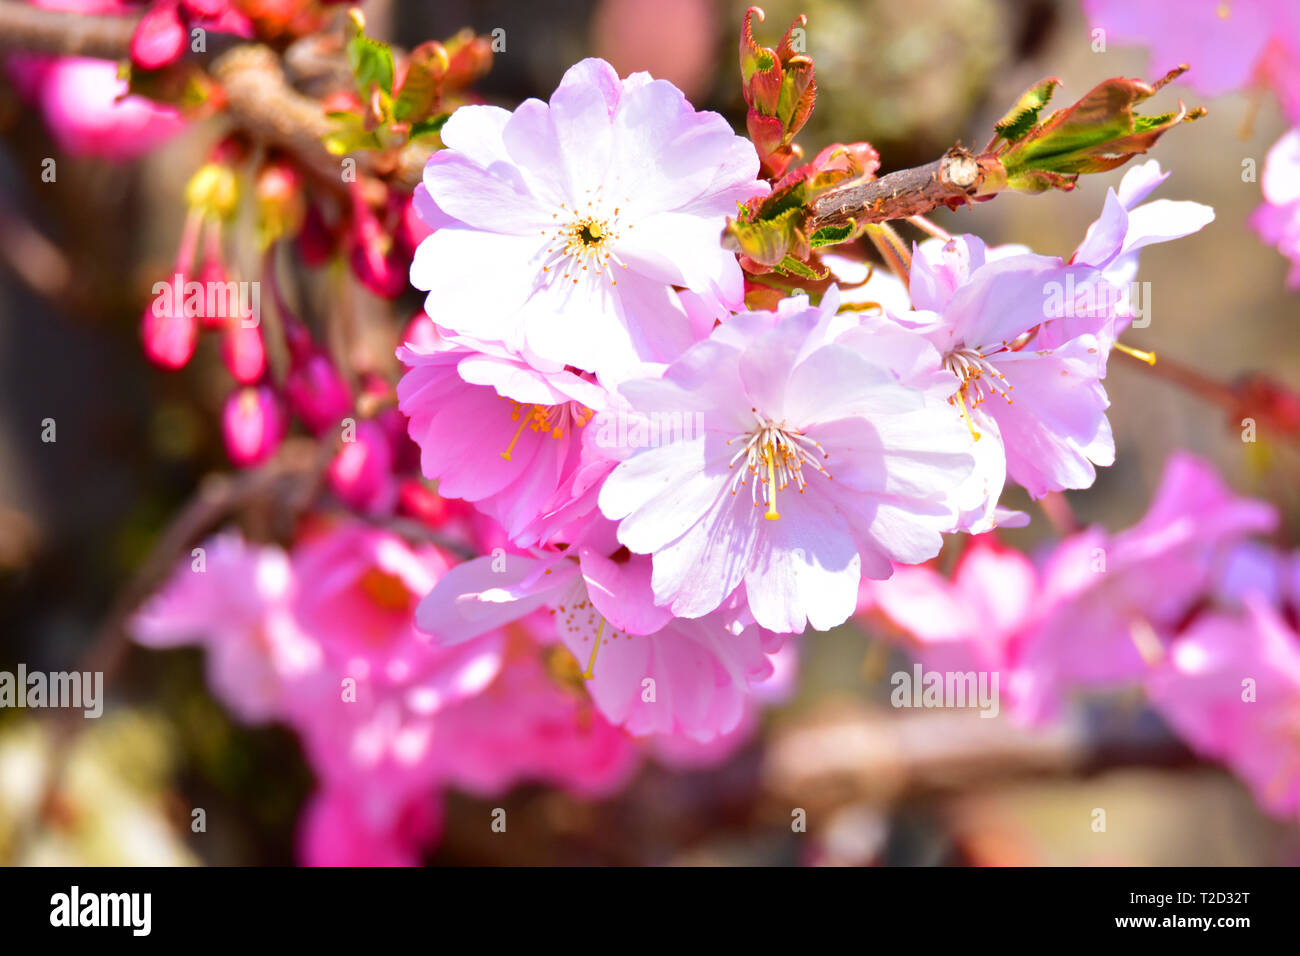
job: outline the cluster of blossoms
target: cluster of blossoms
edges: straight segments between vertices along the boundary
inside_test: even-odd
[[[1139,4],[1112,0],[1082,0],[1091,25],[1117,42],[1139,42],[1149,47],[1153,58],[1162,62],[1195,61],[1198,67],[1187,81],[1206,96],[1248,89],[1260,94],[1265,88],[1273,90],[1288,122],[1300,125],[1300,6],[1290,0],[1253,0]],[[1300,289],[1300,181],[1300,128],[1292,128],[1269,151],[1261,181],[1264,202],[1252,217],[1252,224],[1263,240],[1275,246],[1293,264],[1286,281],[1290,289]]]
[[[1281,817],[1300,814],[1300,740],[1296,734],[1300,692],[1300,553],[1281,551],[1253,537],[1273,531],[1279,518],[1271,504],[1233,496],[1206,462],[1181,453],[1169,459],[1152,505],[1137,525],[1114,535],[1097,526],[1069,535],[1032,560],[986,536],[973,539],[949,580],[929,567],[899,567],[890,580],[872,585],[862,613],[888,619],[910,639],[905,644],[933,669],[999,672],[1005,699],[1019,719],[1033,724],[1056,715],[1071,690],[1111,691],[1139,686],[1169,725],[1199,754],[1225,762],[1250,785],[1260,803]]]
[[[421,603],[416,623],[436,641],[454,647],[546,608],[561,623],[559,638],[582,664],[595,707],[606,719],[637,734],[678,734],[702,740],[734,729],[746,699],[773,671],[768,659],[794,633],[837,626],[857,612],[863,583],[936,556],[947,533],[979,533],[1028,520],[997,505],[1008,478],[1036,496],[1089,485],[1114,454],[1103,384],[1108,353],[1133,314],[1127,293],[1140,247],[1195,232],[1213,217],[1196,202],[1142,202],[1165,177],[1153,161],[1130,171],[1069,261],[1012,248],[988,249],[971,235],[918,247],[905,285],[882,277],[854,288],[786,297],[772,310],[746,310],[747,279],[735,257],[718,249],[718,231],[733,204],[767,193],[753,148],[716,116],[695,112],[669,84],[638,74],[622,80],[601,60],[572,67],[548,103],[529,100],[512,113],[494,107],[465,107],[451,118],[416,196],[416,209],[434,231],[417,249],[411,281],[426,290],[433,334],[398,351],[408,369],[397,390],[426,477],[438,480],[440,494],[470,501],[503,531],[503,551],[453,568]]]
[[[448,786],[489,799],[522,781],[541,782],[589,799],[608,795],[626,783],[648,755],[671,767],[718,760],[732,753],[753,727],[753,707],[738,716],[735,732],[700,745],[686,739],[643,744],[609,721],[582,690],[577,668],[560,649],[557,620],[546,613],[524,614],[508,625],[491,626],[455,647],[446,647],[416,627],[415,606],[440,582],[466,567],[435,545],[412,546],[401,537],[353,518],[317,522],[303,532],[291,551],[247,542],[235,531],[208,539],[137,614],[131,627],[138,642],[157,648],[196,644],[207,650],[209,686],[237,718],[248,723],[281,722],[297,732],[319,785],[299,824],[299,851],[302,861],[316,865],[408,865],[415,863],[440,836],[439,794]],[[488,531],[474,515],[449,508],[440,527],[473,538]],[[783,672],[768,691],[784,690],[791,677],[789,657],[775,660]]]
[[[1169,722],[1197,748],[1237,768],[1264,803],[1290,813],[1300,801],[1293,777],[1274,761],[1294,752],[1281,727],[1298,697],[1295,559],[1248,539],[1272,528],[1268,506],[1232,498],[1203,464],[1174,459],[1150,514],[1135,529],[1111,536],[1098,528],[1072,535],[1036,562],[1004,549],[996,529],[1030,518],[1001,506],[1010,482],[1034,499],[1090,486],[1115,457],[1105,382],[1109,356],[1141,304],[1131,296],[1139,249],[1196,233],[1214,219],[1199,203],[1147,198],[1168,176],[1154,160],[1129,170],[1069,258],[987,245],[972,234],[934,238],[895,253],[896,276],[863,269],[854,226],[782,270],[720,240],[732,216],[846,173],[869,180],[879,161],[867,144],[830,148],[802,167],[792,138],[812,110],[812,62],[795,52],[760,51],[746,27],[741,46],[750,140],[716,114],[697,111],[672,84],[589,58],[569,70],[547,102],[530,98],[511,112],[458,93],[438,117],[400,118],[394,103],[424,62],[452,90],[480,68],[481,51],[468,40],[450,58],[443,49],[400,78],[333,102],[347,150],[394,148],[426,120],[438,145],[412,197],[375,180],[349,183],[341,201],[305,191],[302,174],[287,156],[260,154],[252,178],[264,275],[283,332],[284,368],[273,368],[263,325],[202,308],[211,286],[236,286],[222,255],[222,226],[234,216],[250,152],[237,136],[223,142],[193,178],[186,199],[191,207],[168,288],[146,311],[141,326],[146,355],[175,370],[191,361],[204,329],[219,336],[221,359],[234,382],[222,413],[226,448],[235,465],[251,467],[271,459],[296,420],[322,444],[343,435],[325,476],[333,495],[352,514],[314,513],[284,547],[225,533],[207,541],[134,617],[135,639],[154,648],[198,643],[208,652],[210,686],[242,721],[282,721],[301,739],[320,787],[302,821],[300,852],[308,863],[413,863],[437,839],[439,796],[447,787],[492,796],[525,779],[545,782],[588,797],[611,793],[649,756],[674,765],[722,760],[746,739],[763,704],[781,698],[795,672],[798,635],[881,613],[911,636],[921,656],[1005,674],[1013,712],[1029,722],[1051,717],[1070,690],[1141,683]],[[277,252],[293,244],[305,264],[338,259],[377,297],[396,299],[410,284],[427,294],[424,310],[406,324],[391,385],[377,363],[345,373],[277,283]],[[137,67],[162,69],[179,55],[175,33],[190,22],[225,24],[233,33],[269,30],[246,3],[163,0],[143,20],[133,49]],[[1082,159],[1049,181],[1111,168],[1148,144]],[[1244,717],[1229,708],[1244,668],[1269,704]],[[1045,99],[1010,117],[998,137],[1021,149]],[[951,581],[926,566],[953,535],[967,550]],[[1286,173],[1266,173],[1265,193],[1298,202]]]

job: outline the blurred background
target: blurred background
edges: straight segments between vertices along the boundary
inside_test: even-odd
[[[295,822],[312,780],[291,732],[235,724],[205,690],[201,653],[97,645],[103,623],[168,520],[210,472],[228,469],[217,422],[226,387],[216,355],[204,353],[175,375],[153,368],[140,352],[138,321],[153,282],[169,273],[184,210],[178,196],[221,132],[202,122],[139,161],[122,164],[66,156],[8,80],[0,79],[0,670],[72,670],[88,659],[111,662],[106,716],[92,722],[0,709],[0,862],[292,864]],[[765,713],[755,739],[723,766],[692,772],[646,767],[620,796],[590,804],[550,789],[524,787],[487,804],[452,792],[435,864],[1228,864],[1300,864],[1300,828],[1269,819],[1229,772],[1196,762],[1137,697],[1083,701],[1060,724],[1034,734],[973,713],[892,711],[887,676],[908,660],[857,624],[802,638],[798,687],[790,701]],[[773,45],[794,15],[807,13],[807,51],[817,62],[818,107],[800,139],[808,156],[829,142],[867,140],[880,151],[884,171],[927,162],[957,140],[980,147],[994,121],[1031,82],[1055,74],[1074,98],[1108,75],[1157,77],[1170,67],[1129,46],[1095,53],[1076,2],[980,0],[768,2],[759,42]],[[1152,283],[1153,322],[1128,340],[1227,381],[1260,369],[1285,383],[1300,383],[1297,297],[1284,291],[1285,262],[1246,226],[1260,187],[1241,178],[1242,158],[1262,159],[1285,126],[1272,100],[1214,99],[1207,118],[1168,135],[1153,153],[1173,175],[1157,195],[1212,204],[1218,218],[1198,235],[1144,251],[1140,278]],[[674,81],[697,107],[717,110],[744,128],[735,43],[745,4],[720,0],[508,0],[366,3],[371,32],[406,47],[471,26],[480,34],[503,27],[507,44],[478,90],[502,104],[549,94],[568,65],[591,54]],[[1181,447],[1212,460],[1237,492],[1276,501],[1284,511],[1282,544],[1293,546],[1300,517],[1295,448],[1245,444],[1222,410],[1124,363],[1107,378],[1118,458],[1090,490],[1067,496],[1079,519],[1120,530],[1144,512],[1167,454]],[[1010,197],[935,218],[947,229],[1068,256],[1124,171],[1082,178],[1076,193]],[[1035,520],[1005,540],[1031,550],[1052,535],[1038,510],[1013,497]],[[508,808],[513,838],[504,845],[479,823],[491,805]],[[804,806],[819,823],[806,834],[790,832],[790,806]],[[190,833],[190,807],[207,808],[207,835]],[[1091,832],[1089,810],[1108,807],[1108,833]],[[68,762],[56,794],[42,783],[57,761]],[[421,304],[413,290],[392,309],[404,319]],[[57,182],[41,181],[44,158],[57,158]],[[56,419],[58,442],[41,442],[45,418]],[[828,772],[822,749],[834,745],[836,770]],[[1181,86],[1163,96],[1198,100]]]

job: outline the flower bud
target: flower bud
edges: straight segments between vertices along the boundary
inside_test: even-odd
[[[254,384],[262,378],[266,369],[266,355],[260,327],[247,327],[236,317],[227,318],[221,333],[221,354],[223,362],[234,379],[241,384]]]
[[[286,379],[285,390],[291,409],[309,431],[317,435],[337,425],[352,409],[352,399],[347,385],[328,357],[323,352],[313,351],[293,366]]]
[[[188,182],[185,191],[186,202],[192,208],[201,209],[205,214],[218,219],[231,219],[237,209],[239,197],[238,183],[234,170],[228,165],[214,161],[206,163],[197,170]]]
[[[287,431],[287,421],[278,399],[269,385],[248,386],[237,389],[227,398],[222,414],[222,429],[225,446],[230,459],[237,467],[252,467],[269,459],[277,450]]]
[[[282,159],[273,159],[264,164],[257,174],[254,191],[256,201],[259,239],[263,248],[280,239],[297,235],[303,225],[306,214],[306,202],[302,187],[302,176],[294,164]]]
[[[184,306],[184,277],[176,276],[168,285],[167,289],[150,302],[143,314],[141,325],[141,336],[145,355],[154,364],[164,369],[175,370],[186,365],[194,353],[198,336],[198,321]]]
[[[157,70],[180,58],[185,48],[188,35],[179,13],[176,0],[164,0],[164,2],[156,3],[146,12],[135,29],[130,44],[131,61],[143,70]]]
[[[392,448],[384,428],[374,420],[364,420],[358,423],[353,440],[343,442],[339,451],[329,466],[327,474],[331,489],[349,507],[368,513],[378,513],[391,511],[397,499],[397,486],[392,473]]]

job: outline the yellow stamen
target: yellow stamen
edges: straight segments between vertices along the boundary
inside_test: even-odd
[[[1131,356],[1151,366],[1155,365],[1157,361],[1156,353],[1135,349],[1117,341],[1113,344],[1113,348]]]
[[[775,448],[769,445],[766,456],[767,466],[767,483],[769,491],[768,498],[768,507],[764,517],[768,520],[778,520],[780,516],[776,509],[776,500],[777,486],[775,472]]]
[[[519,427],[506,450],[500,453],[502,458],[508,462],[512,462],[512,452],[523,430],[530,423],[530,416],[524,415],[521,408],[519,413],[521,421]]]
[[[974,441],[978,441],[981,437],[981,433],[976,430],[970,417],[964,398],[963,391],[959,390],[953,397],[959,407],[963,418]]]
[[[587,670],[582,674],[583,678],[589,680],[594,677],[594,666],[601,641],[605,623],[605,619],[602,617],[596,634],[592,653],[589,662]]]

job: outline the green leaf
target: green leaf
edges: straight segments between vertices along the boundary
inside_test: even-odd
[[[853,236],[854,228],[853,224],[846,224],[842,226],[825,226],[815,231],[809,238],[810,247],[815,248],[838,244],[849,240]]]
[[[750,222],[730,221],[724,229],[724,246],[747,256],[760,264],[771,267],[777,265],[793,251],[800,251],[801,247],[806,247],[798,228],[803,214],[802,207],[794,207],[774,218]]]
[[[392,96],[394,73],[394,63],[391,48],[385,43],[359,33],[348,40],[347,49],[349,61],[357,83],[358,90],[363,99],[368,98],[372,84],[376,84],[386,94]]]
[[[327,115],[338,123],[337,128],[323,138],[323,144],[332,155],[345,155],[364,149],[379,149],[381,144],[375,132],[365,129],[363,119],[355,113],[345,112],[332,112]]]
[[[816,281],[823,280],[829,276],[829,268],[819,273],[807,263],[801,261],[788,254],[776,267],[781,272]]]
[[[400,122],[419,122],[424,120],[437,108],[440,98],[442,80],[450,66],[447,53],[442,44],[432,41],[421,45],[411,52],[407,62],[406,74],[394,105],[394,116]]]
[[[1204,113],[1204,109],[1188,110],[1180,105],[1180,110],[1155,116],[1135,115],[1134,107],[1152,95],[1166,82],[1181,72],[1181,68],[1153,85],[1134,79],[1116,77],[1104,80],[1073,105],[1056,111],[997,156],[1007,173],[1009,188],[1033,191],[1049,188],[1070,188],[1076,175],[1106,171],[1122,165],[1135,155],[1147,152],[1166,131],[1182,122],[1194,120]]]
[[[443,127],[452,114],[448,112],[411,124],[410,139],[415,140],[424,137],[431,137],[439,135]]]
[[[1019,140],[1029,133],[1037,122],[1039,114],[1050,100],[1054,91],[1061,83],[1060,78],[1050,77],[1024,92],[1014,106],[996,123],[994,127],[999,136],[1013,143]]]

